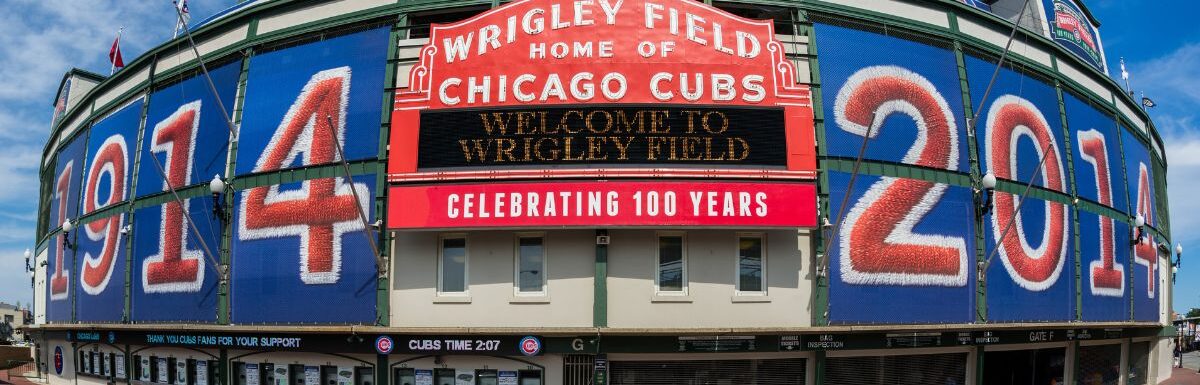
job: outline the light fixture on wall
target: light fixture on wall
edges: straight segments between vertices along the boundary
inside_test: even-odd
[[[69,219],[64,221],[61,227],[63,234],[62,233],[63,239],[62,243],[64,248],[74,250],[76,245],[70,241],[70,233],[73,229],[73,224]]]
[[[1175,249],[1176,253],[1176,260],[1174,265],[1179,268],[1181,265],[1182,256],[1183,248],[1181,244],[1177,244]]]
[[[221,178],[219,174],[213,177],[209,184],[210,191],[212,195],[213,213],[216,217],[224,223],[229,221],[229,214],[225,211],[223,202],[220,196],[226,191],[227,185]]]
[[[1136,245],[1142,243],[1145,238],[1145,219],[1139,212],[1134,219],[1134,227],[1132,230],[1130,245]]]
[[[992,206],[992,197],[997,184],[997,180],[994,174],[989,172],[982,176],[978,182],[978,188],[974,189],[977,208],[982,214],[990,213]]]

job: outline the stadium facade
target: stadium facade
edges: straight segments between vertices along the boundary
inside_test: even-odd
[[[42,165],[35,286],[37,361],[50,384],[276,385],[755,384],[1154,384],[1170,375],[1173,331],[1168,320],[1173,268],[1162,140],[1137,100],[1109,77],[1097,20],[1077,0],[834,0],[828,1],[542,0],[496,1],[245,1],[140,56],[109,78],[74,69],[63,77]]]

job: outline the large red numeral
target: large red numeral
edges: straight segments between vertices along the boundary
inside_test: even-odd
[[[968,255],[965,238],[936,234],[914,234],[913,229],[940,200],[949,185],[912,179],[884,177],[871,186],[847,214],[839,233],[840,243],[841,279],[847,283],[928,286],[964,286],[967,282]],[[904,68],[892,66],[878,66],[863,69],[853,75],[838,93],[834,110],[839,128],[861,136],[876,136],[885,118],[896,112],[911,117],[917,125],[917,138],[903,159],[904,163],[943,169],[957,169],[959,148],[956,123],[946,101],[927,79]]]
[[[1145,234],[1140,242],[1134,246],[1134,262],[1147,267],[1147,298],[1154,298],[1158,256],[1157,251],[1157,244],[1152,234]],[[1139,162],[1139,171],[1136,207],[1136,213],[1142,215],[1147,226],[1153,226],[1154,220],[1154,209],[1151,195],[1150,178],[1146,164]]]
[[[85,214],[126,199],[127,194],[125,180],[128,152],[125,139],[121,134],[111,136],[104,141],[90,163],[84,198]],[[96,295],[104,292],[110,279],[117,260],[116,256],[121,237],[120,229],[124,224],[124,213],[89,222],[84,228],[87,237],[92,241],[104,241],[101,252],[96,256],[92,256],[90,252],[85,252],[80,279],[82,288],[86,294]],[[102,174],[108,174],[111,187],[107,198],[101,202],[97,190]]]
[[[191,199],[184,199],[182,205],[172,200],[161,207],[159,247],[157,253],[143,260],[142,279],[145,292],[198,292],[204,280],[204,259],[201,251],[188,249],[186,245],[187,233],[185,216],[189,215],[188,203]],[[155,153],[165,153],[165,167],[166,178],[163,182],[163,189],[178,188],[188,185],[192,179],[191,172],[202,102],[194,101],[178,108],[172,115],[155,125],[151,135],[151,157]]]
[[[63,245],[64,235],[61,231],[54,241],[59,245],[56,249],[54,271],[50,280],[50,296],[52,301],[63,300],[68,298],[68,294],[69,270],[64,270],[65,248]],[[58,176],[56,182],[56,195],[59,202],[57,223],[64,223],[67,218],[67,203],[70,192],[70,180],[73,168],[74,161],[70,160],[64,165],[63,170]]]
[[[239,217],[239,238],[245,240],[299,236],[300,278],[306,284],[331,284],[339,281],[342,255],[341,234],[362,229],[351,188],[355,188],[359,196],[367,197],[369,193],[365,184],[347,185],[340,177],[304,181],[300,190],[280,192],[278,186],[267,186],[250,189],[242,195]],[[312,76],[281,122],[256,164],[255,172],[271,171],[287,168],[299,157],[304,166],[338,161],[334,137],[342,144],[345,140],[345,119],[351,75],[349,66],[319,72]]]
[[[1028,243],[1015,195],[997,192],[994,197],[995,205],[991,223],[994,238],[999,238],[1005,227],[1011,222],[1014,228],[1000,242],[999,254],[1009,274],[1019,286],[1032,291],[1042,291],[1053,285],[1061,273],[1066,258],[1068,230],[1069,223],[1065,204],[1046,201],[1045,216],[1041,246],[1034,248]],[[1027,137],[1034,141],[1039,157],[1046,157],[1041,169],[1041,175],[1049,189],[1062,192],[1066,183],[1061,159],[1055,138],[1043,114],[1029,101],[1013,95],[1005,95],[998,98],[991,106],[988,113],[985,156],[992,172],[999,178],[1015,180],[1017,171],[1017,145],[1021,137]]]
[[[1092,261],[1089,266],[1090,280],[1090,290],[1093,295],[1119,297],[1124,295],[1124,266],[1115,262],[1115,256],[1116,244],[1114,234],[1114,219],[1098,215],[1100,250],[1101,260]],[[1108,153],[1105,137],[1098,131],[1092,130],[1078,132],[1079,147],[1082,159],[1091,164],[1096,176],[1096,182],[1099,203],[1112,207],[1111,177],[1108,164]]]

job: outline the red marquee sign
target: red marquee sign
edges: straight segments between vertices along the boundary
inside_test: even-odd
[[[389,168],[393,181],[428,180],[426,173],[416,172],[421,110],[493,107],[534,108],[551,105],[627,104],[784,107],[790,159],[785,171],[814,178],[815,156],[809,86],[797,84],[795,68],[785,57],[784,44],[775,39],[771,20],[746,20],[693,0],[518,0],[456,24],[433,26],[429,44],[420,51],[419,61],[410,71],[409,89],[398,91],[394,102]],[[443,172],[438,179],[453,179],[454,175]],[[455,127],[432,127],[447,130]]]
[[[677,181],[596,181],[591,182],[453,184],[390,187],[389,198],[388,228],[398,229],[564,227],[663,226],[812,227],[816,225],[816,202],[815,185],[808,183],[691,182]]]

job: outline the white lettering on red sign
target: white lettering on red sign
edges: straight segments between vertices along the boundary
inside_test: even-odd
[[[530,226],[663,225],[742,225],[796,227],[815,225],[815,203],[812,195],[814,185],[797,183],[637,182],[562,182],[553,184],[531,183],[500,183],[473,185],[401,186],[392,187],[389,221],[393,227],[406,228],[515,227]]]
[[[807,87],[797,84],[794,66],[784,58],[782,45],[774,39],[772,22],[739,18],[701,3],[636,0],[518,0],[454,25],[434,25],[429,45],[422,50],[422,60],[410,73],[410,89],[397,93],[397,109],[469,107],[528,104],[573,104],[593,102],[773,105],[809,105]]]

